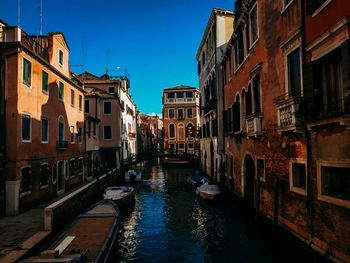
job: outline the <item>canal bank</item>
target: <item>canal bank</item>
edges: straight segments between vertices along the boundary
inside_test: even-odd
[[[253,214],[246,209],[244,204],[238,201],[230,195],[225,195],[225,198],[218,202],[209,202],[196,196],[194,189],[186,182],[186,177],[196,168],[179,166],[171,167],[163,166],[159,159],[144,166],[144,183],[137,185],[139,193],[136,198],[135,204],[127,211],[122,211],[122,216],[118,239],[118,245],[115,249],[116,257],[116,262],[234,262],[327,262],[326,259],[280,231],[274,232],[272,228],[262,220],[257,223]]]

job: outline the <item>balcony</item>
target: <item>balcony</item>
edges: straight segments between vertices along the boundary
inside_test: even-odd
[[[178,103],[180,104],[185,103],[185,104],[187,103],[191,103],[195,102],[195,99],[193,98],[167,98],[169,99],[165,99],[165,104],[169,104]]]
[[[302,97],[300,94],[294,95],[286,93],[274,99],[274,102],[277,107],[278,128],[278,132],[281,133],[289,132],[302,133],[304,130],[303,123],[303,119],[300,113],[300,110],[302,101]]]
[[[263,131],[263,113],[259,112],[248,115],[246,118],[246,129],[247,137],[257,137],[262,135]]]
[[[217,101],[216,99],[212,99],[203,107],[204,115],[205,115],[211,111],[216,109],[217,105]]]
[[[35,37],[27,35],[24,31],[17,27],[8,27],[3,30],[1,37],[0,35],[0,39],[5,42],[19,42],[24,46],[40,57],[47,61],[49,60],[49,57],[47,48],[43,47],[39,42],[35,40]]]
[[[67,149],[68,145],[68,141],[61,140],[57,140],[59,141],[56,141],[56,149],[59,151],[63,151]]]

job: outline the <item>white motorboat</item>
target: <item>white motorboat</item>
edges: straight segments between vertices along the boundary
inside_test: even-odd
[[[115,186],[111,187],[108,187],[105,191],[103,195],[104,199],[108,199],[113,201],[119,206],[124,206],[130,204],[135,198],[135,190],[133,187],[121,186]]]
[[[141,170],[137,169],[132,169],[128,170],[125,174],[125,182],[136,182],[134,181],[138,182],[142,180],[142,174]]]
[[[221,191],[218,185],[210,184],[205,183],[196,189],[196,193],[201,197],[205,199],[212,200],[217,199],[219,195],[220,197]]]

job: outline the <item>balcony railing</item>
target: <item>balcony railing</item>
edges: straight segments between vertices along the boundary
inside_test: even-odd
[[[61,151],[67,149],[68,145],[68,141],[61,140],[57,140],[59,141],[56,141],[56,146],[57,150]]]
[[[191,103],[195,101],[195,99],[193,98],[167,98],[169,99],[165,99],[165,104],[180,103]]]
[[[299,94],[294,94],[286,93],[274,99],[274,103],[275,103],[277,107],[278,129],[280,133],[289,131],[296,132],[301,132],[304,130],[302,122],[303,121],[302,117],[300,113],[300,109],[303,97]]]
[[[256,137],[261,135],[263,131],[263,115],[261,112],[257,112],[247,116],[246,119],[246,132],[248,137]]]

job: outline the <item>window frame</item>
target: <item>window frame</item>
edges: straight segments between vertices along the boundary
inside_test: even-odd
[[[287,0],[282,0],[282,9],[281,13],[283,13],[287,8],[288,10],[288,7],[292,4],[294,0],[290,0],[286,5],[285,1]]]
[[[40,121],[40,137],[41,143],[46,144],[50,143],[49,142],[49,119],[45,117],[42,117]],[[43,125],[42,121],[45,120],[47,121],[47,139],[45,142],[43,139]]]
[[[64,93],[64,83],[60,81],[58,81],[58,100],[64,102],[64,96],[65,98]],[[60,89],[62,86],[62,98],[60,98]]]
[[[175,108],[168,108],[168,118],[174,119],[175,117]],[[171,109],[173,111],[173,115],[171,118],[170,113]]]
[[[58,48],[58,63],[63,69],[64,65],[64,53],[62,49]],[[62,59],[62,63],[61,63],[60,59],[61,61],[61,57]],[[61,56],[62,53],[62,57]]]
[[[69,130],[70,132],[70,144],[75,144],[75,132],[74,134],[75,128],[73,124],[72,127],[71,125]]]
[[[32,117],[31,115],[26,113],[22,113],[21,116],[21,141],[25,143],[30,143],[32,138]],[[23,116],[28,116],[30,120],[29,127],[29,139],[23,139]]]
[[[307,160],[302,158],[293,158],[289,160],[289,181],[290,191],[305,196],[307,196],[308,180],[308,173]],[[294,162],[296,164],[304,164],[305,166],[305,189],[293,185],[293,166]]]
[[[187,108],[186,113],[187,118],[191,118],[190,119],[194,118],[193,115],[193,109],[191,108]],[[189,110],[191,110],[191,116],[189,116],[188,112],[189,114]]]
[[[176,125],[174,123],[170,123],[168,127],[168,132],[169,130],[168,137],[170,139],[175,139],[176,137]],[[170,129],[171,125],[175,126],[174,127],[174,136],[171,136]]]
[[[83,98],[83,97],[80,93],[78,97],[79,97],[79,99],[78,106],[80,111],[82,111],[83,107],[83,102],[82,104]]]
[[[312,19],[313,18],[323,10],[326,6],[332,2],[332,0],[326,0],[323,4],[313,11],[311,17],[312,15]]]
[[[108,93],[111,94],[115,94],[115,87],[113,86],[109,86],[108,89]],[[113,92],[110,91],[111,88],[113,88]]]
[[[49,95],[49,76],[48,72],[47,72],[44,70],[42,70],[42,76],[41,74],[42,80],[42,85],[41,90],[43,94],[48,95]],[[47,76],[47,81],[46,86],[47,90],[45,91],[43,88],[43,77],[45,73]]]
[[[22,83],[28,87],[28,88],[32,89],[32,81],[33,69],[33,65],[32,61],[31,61],[27,58],[23,56],[22,59]],[[30,66],[29,81],[29,83],[24,80],[24,65],[25,61],[29,62]]]
[[[103,125],[103,139],[106,140],[112,140],[113,138],[112,125]],[[105,137],[106,133],[105,135],[105,127],[110,127],[111,131],[111,137],[109,139]]]
[[[32,166],[28,165],[27,165],[20,167],[20,182],[19,189],[20,197],[23,197],[31,194],[32,192],[33,187],[32,182]],[[21,191],[22,187],[22,181],[23,181],[22,177],[22,173],[23,169],[26,169],[24,168],[28,168],[30,169],[29,173],[30,171],[30,182],[29,189],[31,190],[25,191]]]
[[[338,161],[334,161],[316,160],[317,172],[317,194],[318,200],[335,205],[344,207],[350,209],[350,200],[346,200],[323,194],[322,193],[322,179],[321,168],[322,166],[331,167],[346,168],[350,168],[350,160]]]
[[[72,107],[75,107],[75,93],[74,89],[71,89],[70,96],[70,103]]]
[[[40,165],[40,189],[44,189],[48,188],[48,187],[50,180],[50,174],[49,163],[47,162],[42,163]],[[45,165],[47,166],[48,172],[47,176],[48,176],[47,180],[47,184],[43,184],[42,186],[42,180],[41,182],[42,177],[41,176],[42,176],[41,171],[42,173],[42,166],[43,166]]]
[[[112,102],[108,100],[107,101],[103,101],[103,114],[106,115],[112,115]],[[110,112],[108,113],[106,113],[106,103],[109,103],[110,105]]]
[[[258,2],[256,2],[251,8],[249,11],[249,44],[249,49],[250,49],[256,44],[259,39],[259,25],[258,20],[259,22],[259,17],[258,10],[259,12],[258,6]],[[257,34],[256,38],[252,43],[252,27],[251,18],[251,14],[254,8],[256,8],[256,20]]]
[[[289,55],[298,49],[299,49],[299,61],[300,69],[299,67],[300,73],[300,96],[303,96],[303,76],[302,63],[303,59],[301,41],[300,35],[294,42],[285,44],[287,48],[284,51],[284,68],[285,84],[284,82],[285,87],[284,92],[289,95],[289,84],[290,86],[289,79],[289,64],[288,59]]]

